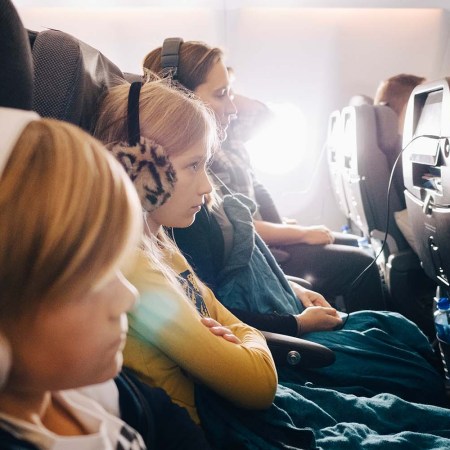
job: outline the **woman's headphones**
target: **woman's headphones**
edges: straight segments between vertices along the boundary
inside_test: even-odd
[[[163,43],[161,51],[161,73],[164,78],[170,76],[174,80],[178,80],[179,55],[180,45],[184,42],[182,38],[176,37],[171,38],[166,38]]]

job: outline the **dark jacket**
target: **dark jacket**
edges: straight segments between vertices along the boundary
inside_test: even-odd
[[[220,273],[224,267],[224,243],[221,228],[214,216],[203,206],[201,211],[197,214],[194,222],[190,227],[182,229],[173,228],[173,236],[177,245],[202,281],[206,283],[215,293],[218,289],[218,282]],[[258,329],[292,336],[296,336],[298,331],[297,322],[294,316],[289,314],[262,314],[239,309],[230,308],[231,312],[244,322]]]

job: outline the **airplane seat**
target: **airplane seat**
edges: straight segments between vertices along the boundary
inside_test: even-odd
[[[374,101],[375,100],[371,97],[364,94],[357,94],[352,96],[349,100],[349,106],[358,106],[364,104],[366,104],[373,105]]]
[[[350,211],[345,194],[342,177],[344,162],[344,157],[340,143],[342,136],[342,124],[340,111],[336,110],[331,113],[328,122],[328,126],[326,144],[326,149],[330,179],[334,194],[340,210],[344,215],[346,222],[343,226],[343,228],[350,228],[350,224],[349,220],[350,216]]]
[[[402,305],[409,302],[405,296],[409,296],[410,289],[404,288],[412,282],[418,286],[413,291],[421,290],[417,282],[422,284],[425,289],[424,294],[434,289],[434,285],[428,282],[420,266],[420,262],[416,255],[416,244],[408,225],[404,227],[403,222],[408,220],[405,215],[406,211],[402,162],[400,155],[402,151],[402,136],[398,134],[395,127],[398,122],[398,115],[392,110],[396,117],[395,124],[391,119],[391,114],[381,114],[386,110],[379,108],[377,112],[377,120],[379,120],[378,135],[380,147],[386,158],[391,179],[390,208],[390,229],[389,234],[394,238],[397,252],[395,248],[387,254],[386,271],[385,276],[392,297],[397,300],[397,306],[404,312]],[[374,237],[380,236],[380,233],[371,232]],[[388,134],[382,131],[389,130]],[[429,329],[430,325],[424,325]]]
[[[347,106],[342,111],[343,138],[341,140],[343,159],[343,177],[344,189],[349,209],[349,215],[353,227],[360,231],[363,236],[375,238],[385,232],[387,219],[386,201],[387,187],[389,182],[390,168],[386,155],[397,153],[399,144],[397,129],[398,118],[393,110],[386,106],[363,104],[358,106]],[[389,253],[408,248],[408,244],[396,224],[392,213],[403,208],[400,194],[393,185],[390,192],[390,201],[389,234],[387,244],[390,248]]]
[[[0,12],[0,59],[2,62],[2,68],[0,72],[0,105],[3,107],[30,110],[32,105],[32,95],[33,77],[31,51],[28,41],[26,32],[18,15],[13,5],[8,1],[3,3]]]
[[[406,148],[403,154],[403,173],[405,181],[405,195],[408,214],[417,244],[417,251],[426,274],[448,293],[450,276],[450,128],[450,78],[420,85],[413,90],[407,106],[404,129],[403,144]]]
[[[408,214],[417,245],[417,251],[425,273],[437,284],[436,297],[448,297],[450,282],[450,117],[450,78],[447,78],[417,86],[413,91],[409,99],[406,111],[403,139],[403,173],[405,181],[405,195]],[[447,375],[450,368],[450,344],[437,339]]]
[[[34,86],[33,109],[43,116],[67,121],[77,125],[89,132],[91,131],[98,100],[101,95],[107,88],[123,82],[124,77],[120,69],[107,58],[97,50],[74,37],[61,31],[49,29],[38,33],[30,31],[29,36],[32,43],[32,52],[34,64]]]
[[[389,106],[363,104],[358,106],[347,106],[342,111],[343,138],[340,144],[344,146],[342,152],[344,156],[343,177],[344,190],[349,208],[349,217],[353,228],[358,229],[370,242],[377,255],[380,251],[385,240],[384,249],[377,261],[388,291],[391,307],[415,322],[428,336],[434,331],[432,322],[424,311],[428,311],[434,285],[429,282],[422,269],[418,258],[406,240],[395,220],[394,214],[404,209],[403,195],[397,183],[392,182],[389,197],[389,211],[388,213],[387,190],[393,164],[401,149],[400,138],[398,134],[398,116]],[[389,223],[386,235],[386,224],[389,216]]]
[[[125,81],[122,71],[97,50],[74,37],[63,32],[55,30],[47,30],[40,33],[29,32],[30,42],[34,40],[32,50],[34,62],[34,95],[33,108],[44,117],[50,117],[70,122],[83,128],[89,132],[93,130],[97,106],[100,97],[108,88]],[[333,351],[322,345],[310,342],[303,339],[272,333],[266,333],[266,338],[277,365],[288,365],[300,367],[321,367],[333,364],[335,357]],[[139,82],[143,77],[129,73],[126,78],[131,79],[137,77]]]
[[[398,123],[399,119],[395,111],[388,107],[393,114],[386,112],[386,106],[376,108],[377,130],[377,136],[379,143],[380,149],[385,156],[390,174],[395,170],[392,178],[391,191],[395,190],[396,194],[396,210],[400,210],[406,208],[406,204],[403,196],[404,186],[402,168],[402,159],[398,158],[402,150],[402,136],[398,132],[396,127]],[[401,240],[401,236],[396,231],[396,239]],[[395,120],[392,119],[395,114]]]

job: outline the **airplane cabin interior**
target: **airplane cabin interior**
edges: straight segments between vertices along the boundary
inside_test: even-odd
[[[0,0],[0,127],[5,137],[0,149],[0,205],[5,226],[0,216],[0,255],[31,245],[23,281],[13,270],[0,272],[0,310],[0,401],[0,448],[102,448],[259,449],[305,448],[450,449],[450,97],[450,6],[447,0],[263,0],[95,0]],[[74,126],[64,132],[75,142],[83,137],[99,143],[99,156],[84,158],[98,168],[81,175],[87,183],[105,176],[104,167],[111,167],[112,188],[123,193],[124,219],[117,219],[114,200],[106,207],[100,197],[90,199],[108,220],[87,212],[90,204],[74,194],[68,215],[79,205],[86,222],[63,262],[56,258],[70,232],[56,245],[41,243],[67,221],[44,178],[42,215],[57,218],[45,228],[30,220],[29,242],[10,231],[9,215],[20,217],[22,204],[17,200],[17,212],[7,212],[14,159],[31,123],[56,119],[48,127]],[[60,279],[81,298],[103,298],[112,278],[141,298],[132,308],[114,313],[122,324],[114,342],[116,371],[105,377],[99,361],[90,366],[73,348],[83,329],[76,313],[66,324],[78,334],[68,339],[67,355],[41,332],[20,301],[39,301],[36,312],[57,301],[49,317],[64,311],[67,294],[51,297]],[[114,273],[76,291],[77,279],[65,278],[91,247],[92,274],[103,273],[95,263],[109,254],[97,252],[89,230],[101,222],[107,236],[114,221],[124,245],[111,241],[110,262],[117,265]],[[192,45],[220,51],[196,84],[188,85],[188,66],[183,51]],[[13,286],[31,284],[43,256],[54,262],[51,281],[38,287],[50,295],[45,301],[25,290],[12,308]],[[171,62],[158,73],[146,62],[152,49]],[[36,359],[29,357],[20,331],[36,337]],[[37,404],[72,428],[29,413]],[[228,81],[222,88],[205,97],[214,73]],[[178,109],[159,110],[159,95],[181,103]],[[128,240],[134,243],[134,257],[118,258]],[[200,150],[205,154],[188,165],[182,157]],[[78,172],[67,167],[67,179],[77,186]],[[80,281],[91,268],[79,266]],[[17,189],[21,196],[34,175]],[[118,284],[108,295],[121,296]],[[61,162],[57,157],[49,163],[56,169]],[[169,147],[178,137],[185,145]],[[203,138],[191,141],[201,127]],[[55,339],[66,334],[56,326]],[[100,362],[111,349],[97,353]],[[98,234],[98,249],[106,238]],[[131,240],[131,227],[140,235]]]

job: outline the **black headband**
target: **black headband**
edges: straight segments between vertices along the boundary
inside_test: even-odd
[[[174,37],[176,38],[166,38],[163,43],[161,50],[161,61],[162,77],[165,78],[170,76],[173,80],[177,80],[179,75],[179,57],[180,47],[183,42],[182,38]]]
[[[130,146],[135,146],[140,140],[140,133],[139,110],[139,100],[142,83],[143,82],[137,81],[131,84],[129,92],[128,101],[127,123],[128,125],[128,142]]]

